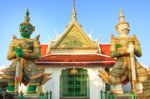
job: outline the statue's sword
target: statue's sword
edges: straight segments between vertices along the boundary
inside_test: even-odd
[[[130,62],[131,66],[131,70],[132,80],[131,84],[132,88],[132,92],[136,92],[136,79],[137,81],[136,76],[135,62],[134,51],[134,47],[133,43],[129,43],[129,48],[130,52],[129,50],[130,54],[130,60],[131,64]]]
[[[16,68],[15,81],[15,93],[18,94],[19,90],[20,78],[20,68],[21,70],[20,66],[21,68],[20,64],[21,66],[20,61],[22,59],[19,58],[17,59]]]

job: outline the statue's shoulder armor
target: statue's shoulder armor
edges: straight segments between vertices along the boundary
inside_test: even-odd
[[[119,38],[115,37],[112,33],[111,36],[111,42],[114,43],[112,42],[117,43],[119,40]]]
[[[137,42],[139,42],[137,36],[135,34],[131,37],[132,41]]]
[[[14,34],[11,42],[10,45],[11,46],[15,46],[18,40],[18,39]]]
[[[39,42],[40,35],[37,35],[35,38],[35,40],[38,40]]]
[[[33,39],[32,39],[35,47],[40,47],[40,40],[39,42],[40,35],[38,35]]]

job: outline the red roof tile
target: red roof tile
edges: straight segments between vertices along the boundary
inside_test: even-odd
[[[41,45],[41,56],[43,56],[47,53],[46,52],[48,45]]]
[[[55,65],[53,64],[57,65],[55,64],[62,65],[74,65],[72,64],[79,65],[87,65],[92,64],[97,65],[95,64],[100,65],[111,65],[115,63],[115,60],[108,56],[100,54],[72,54],[74,55],[68,54],[63,55],[61,54],[49,54],[49,55],[41,57],[40,59],[36,60],[36,63],[39,64],[44,64]]]
[[[64,66],[74,65],[78,66],[83,65],[81,66],[90,65],[102,65],[106,66],[109,65],[109,66],[114,64],[115,62],[116,61],[109,56],[110,54],[110,44],[101,44],[99,45],[101,49],[101,54],[96,53],[94,54],[52,54],[46,55],[46,51],[48,46],[46,45],[41,45],[41,53],[42,57],[40,59],[36,60],[36,63],[42,65],[66,65]]]
[[[99,45],[101,49],[101,53],[105,55],[108,55],[109,57],[110,53],[110,44],[99,44]],[[43,57],[46,53],[46,52],[48,45],[41,45],[41,54]]]
[[[110,44],[101,44],[99,45],[101,49],[101,52],[102,54],[110,56]]]

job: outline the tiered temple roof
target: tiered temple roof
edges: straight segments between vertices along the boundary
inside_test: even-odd
[[[77,15],[75,7],[75,3],[74,1],[73,6],[71,19],[70,21],[64,32],[60,37],[55,40],[51,41],[48,45],[41,45],[41,53],[42,57],[35,62],[39,65],[57,66],[55,65],[64,66],[86,66],[112,66],[115,62],[115,60],[110,57],[110,44],[99,44],[99,42],[97,41],[92,40],[83,30],[81,26],[78,22],[77,18],[76,14]]]
[[[113,59],[109,56],[110,52],[109,50],[110,46],[109,44],[100,44],[101,50],[102,53],[101,54],[99,53],[89,53],[89,54],[87,53],[83,54],[85,53],[80,54],[82,53],[77,54],[79,53],[54,53],[46,54],[46,51],[48,47],[47,45],[42,45],[42,47],[41,51],[42,57],[36,61],[36,63],[42,65],[42,64],[45,65],[64,65],[68,66],[72,65],[81,66],[93,65],[110,66],[115,63],[115,60]]]

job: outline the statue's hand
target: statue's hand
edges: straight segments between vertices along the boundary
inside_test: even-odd
[[[133,43],[129,43],[129,45],[127,51],[129,53],[133,53],[134,51],[134,47]]]
[[[15,52],[17,57],[20,58],[24,57],[23,56],[23,52],[21,48],[15,48]]]
[[[133,52],[132,51],[132,50],[128,48],[127,51],[129,53]]]
[[[109,76],[107,72],[102,70],[99,70],[99,75],[97,76],[101,77],[104,82],[109,84],[110,82]]]

